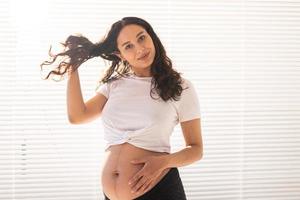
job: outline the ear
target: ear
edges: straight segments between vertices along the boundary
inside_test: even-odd
[[[112,53],[117,56],[122,60],[126,60],[125,59],[121,54],[120,52],[116,51]]]

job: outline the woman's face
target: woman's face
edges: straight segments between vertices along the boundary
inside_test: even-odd
[[[155,48],[151,37],[143,27],[133,24],[124,26],[118,36],[117,41],[117,45],[120,52],[119,57],[123,60],[127,61],[131,66],[136,75],[145,76],[151,76],[150,67],[153,62],[155,55]]]

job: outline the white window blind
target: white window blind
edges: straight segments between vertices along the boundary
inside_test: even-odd
[[[191,165],[179,168],[180,174],[189,200],[249,199],[258,200],[300,200],[300,194],[300,39],[300,0],[285,1],[273,0],[249,1],[229,0],[217,1],[175,0],[129,1],[63,0],[41,1],[1,0],[0,5],[0,94],[0,200],[97,200],[103,198],[100,176],[104,146],[104,141],[100,118],[90,123],[82,125],[73,125],[68,123],[66,106],[66,80],[61,82],[45,81],[41,79],[39,64],[47,58],[50,45],[57,45],[73,33],[81,33],[94,42],[99,41],[109,29],[112,23],[126,16],[137,16],[145,19],[151,24],[163,43],[176,69],[190,79],[197,89],[201,107],[201,119],[204,148],[204,155],[203,159]],[[82,93],[85,101],[92,97],[101,71],[105,68],[104,61],[98,57],[83,64],[79,69]],[[171,137],[172,153],[184,148],[184,141],[179,123]]]

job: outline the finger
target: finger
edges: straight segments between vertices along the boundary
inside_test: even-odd
[[[135,177],[130,180],[129,182],[132,188],[133,187],[139,182],[139,181],[142,177],[143,176],[138,177],[136,174]]]
[[[141,187],[141,191],[147,191],[150,186],[152,185],[152,181],[148,181],[148,183],[144,184],[142,189]]]
[[[142,186],[146,183],[147,183],[148,180],[146,179],[148,178],[142,177],[133,188],[132,187],[133,192],[138,192]]]
[[[136,193],[140,193],[144,191],[145,186],[148,185],[148,182],[146,182],[140,186],[137,190]]]
[[[134,185],[134,183],[140,179],[143,175],[142,176],[140,172],[139,172],[136,174],[135,175],[129,182],[130,185]]]

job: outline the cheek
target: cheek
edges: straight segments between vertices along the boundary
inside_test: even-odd
[[[149,45],[150,48],[151,46],[152,51],[155,52],[155,47],[153,42],[151,41],[153,40],[151,40],[148,45]]]
[[[124,59],[128,60],[128,61],[132,60],[133,56],[134,58],[134,53],[129,51],[125,52],[123,52],[123,55]]]
[[[151,47],[153,54],[157,53],[156,52],[156,50],[154,45],[153,42]]]
[[[154,47],[154,44],[152,40],[148,40],[147,42],[147,46],[152,47]]]
[[[135,62],[135,58],[136,60],[135,55],[132,51],[132,53],[128,53],[126,56],[126,60],[129,62]]]

